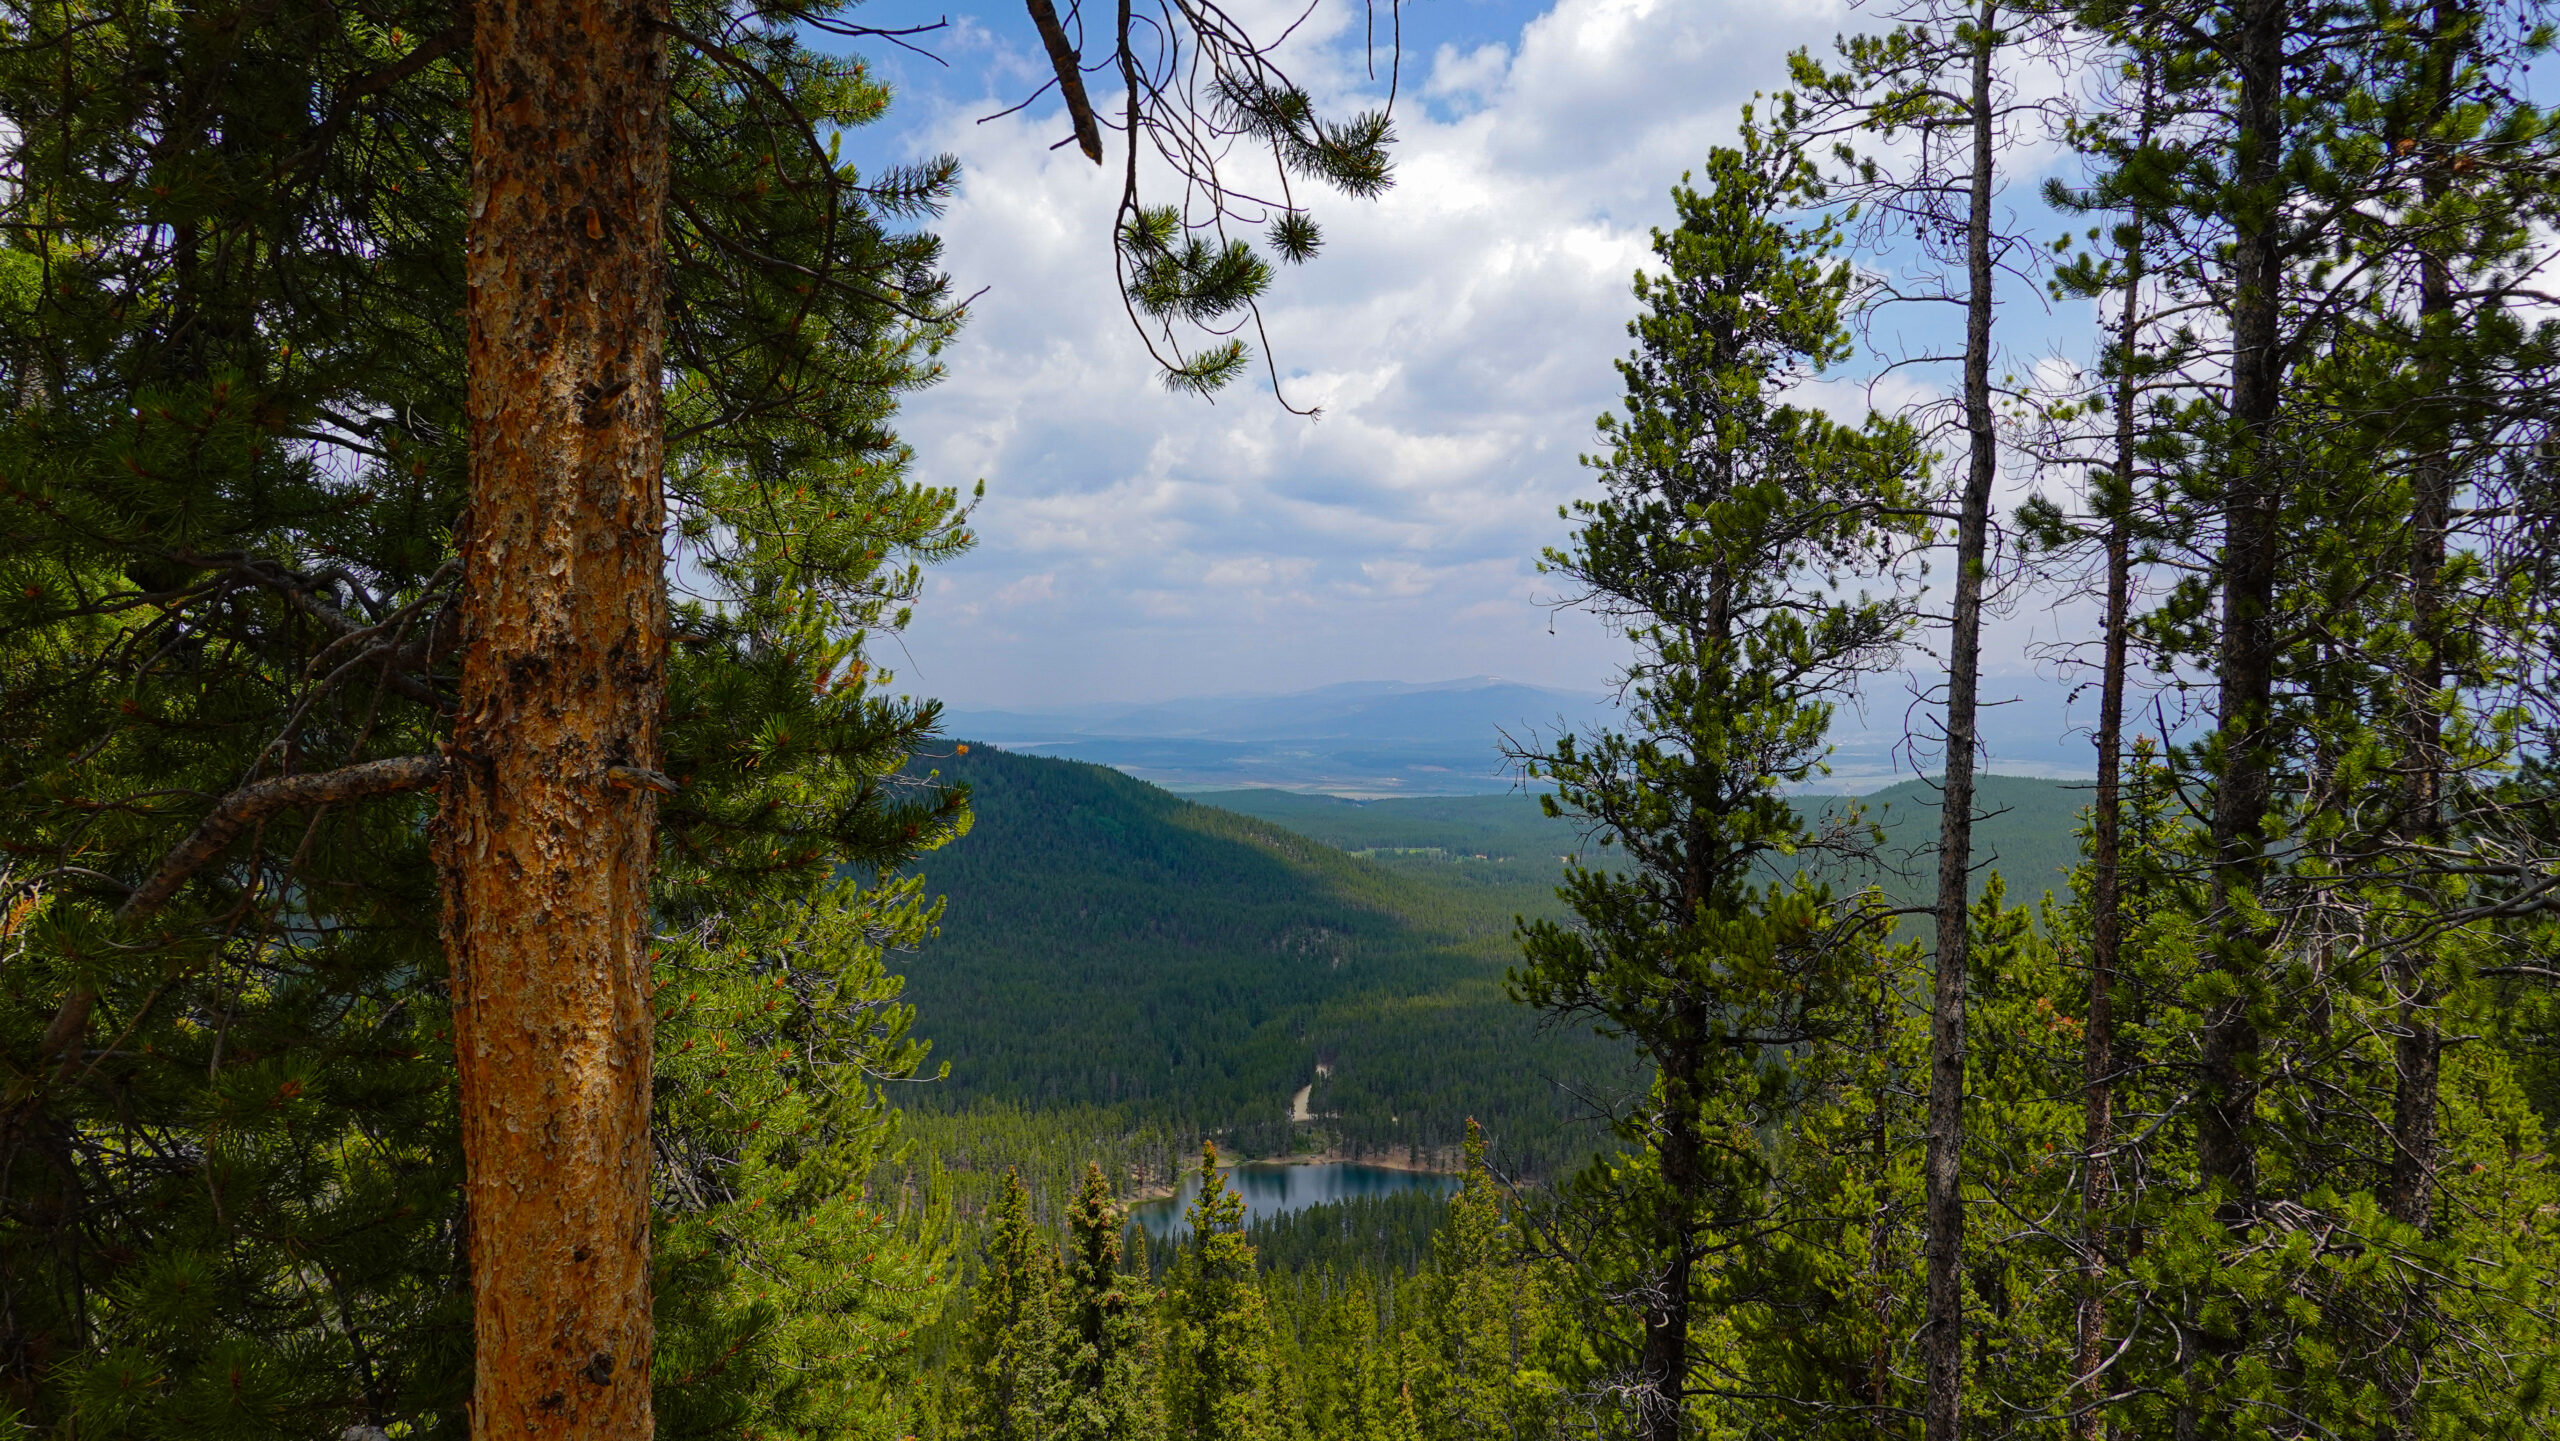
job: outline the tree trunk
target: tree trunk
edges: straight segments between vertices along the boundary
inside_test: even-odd
[[[1868,1361],[1867,1403],[1877,1418],[1877,1433],[1883,1434],[1893,1392],[1890,1344],[1895,1329],[1892,1320],[1896,1286],[1891,1265],[1891,1208],[1879,1203],[1869,1221],[1869,1266],[1873,1333]],[[1886,1085],[1876,1086],[1870,1105],[1869,1162],[1878,1178],[1887,1176],[1890,1159]],[[1895,999],[1880,981],[1870,1021],[1870,1054],[1880,1059],[1887,1055],[1891,1004]]]
[[[647,918],[667,625],[661,562],[663,243],[668,114],[661,6],[649,0],[488,0],[474,12],[473,166],[466,264],[471,501],[463,554],[461,690],[437,839],[452,978],[477,1353],[471,1432],[479,1438],[646,1438],[652,1434],[648,1123],[651,1073]]]
[[[2273,735],[2271,705],[2276,653],[2273,617],[2279,520],[2285,492],[2273,446],[2284,369],[2279,349],[2284,273],[2282,87],[2288,0],[2239,0],[2235,57],[2239,80],[2233,149],[2230,446],[2224,461],[2222,553],[2217,566],[2222,609],[2216,664],[2219,770],[2210,835],[2214,854],[2207,963],[2231,978],[2231,998],[2208,1009],[2202,1023],[2197,1149],[2200,1180],[2216,1197],[2217,1216],[2236,1239],[2250,1231],[2259,1208],[2255,1113],[2260,1034],[2251,1010],[2266,942],[2249,906],[2267,878],[2263,826],[2272,802]],[[2246,1344],[2251,1321],[2243,1308],[2228,1325],[2197,1337],[2196,1356],[2225,1366]],[[2182,1430],[2200,1422],[2193,1400],[2180,1410]]]
[[[1967,227],[1967,290],[1963,399],[1970,449],[1968,474],[1959,510],[1954,604],[1951,618],[1930,1043],[1931,1073],[1924,1174],[1926,1220],[1925,1433],[1929,1441],[1955,1441],[1962,1435],[1963,1323],[1961,1150],[1965,1091],[1967,939],[1981,615],[1991,491],[1998,461],[1989,382],[1993,272],[1990,244],[1994,135],[1990,70],[1998,16],[1996,0],[1981,0],[1975,11],[1971,80],[1972,169]]]
[[[1681,1250],[1667,1265],[1661,1283],[1663,1294],[1661,1303],[1645,1312],[1637,1425],[1638,1441],[1679,1441],[1686,1434],[1685,1382],[1689,1344],[1687,1292],[1691,1284],[1693,1265],[1684,1242]]]
[[[2219,1215],[2234,1230],[2246,1229],[2256,1210],[2253,1073],[2259,1038],[2245,998],[2257,969],[2263,942],[2236,902],[2257,890],[2265,872],[2262,827],[2272,799],[2270,712],[2275,654],[2272,613],[2282,487],[2270,449],[2281,396],[2278,345],[2283,276],[2280,224],[2282,137],[2280,111],[2286,0],[2245,0],[2239,8],[2236,206],[2234,212],[2231,409],[2234,443],[2226,465],[2223,550],[2218,567],[2223,609],[2216,667],[2222,768],[2212,820],[2212,904],[2218,922],[2211,962],[2238,980],[2241,997],[2216,1007],[2206,1016],[2202,1056],[2205,1083],[2198,1138],[2199,1166],[2206,1184],[2220,1189]]]
[[[2440,843],[2443,830],[2443,747],[2441,719],[2433,702],[2446,677],[2447,622],[2442,580],[2451,523],[2454,481],[2451,427],[2437,394],[2412,475],[2410,599],[2417,651],[2404,700],[2406,789],[2399,831],[2411,844]],[[2391,1172],[2386,1203],[2394,1219],[2424,1234],[2429,1230],[2440,1149],[2437,1117],[2442,1038],[2434,1013],[2440,992],[2425,948],[2401,947],[2392,952],[2391,978],[2398,1000]],[[2415,1426],[2427,1349],[2423,1334],[2430,1300],[2423,1270],[2413,1273],[2386,1384],[2396,1428],[2405,1435]],[[2448,369],[2436,348],[2449,343],[2456,323],[2452,269],[2442,254],[2431,248],[2422,253],[2419,269],[2418,326],[2422,367],[2441,392]],[[2428,62],[2429,121],[2449,112],[2468,19],[2459,0],[2437,0]],[[2449,187],[2450,156],[2430,142],[2422,185],[2431,214],[2439,210]]]
[[[2074,1375],[2082,1395],[2071,1416],[2071,1435],[2084,1441],[2099,1434],[2099,1373],[2105,1350],[2104,1292],[2108,1267],[2104,1216],[2114,1193],[2113,1130],[2114,1034],[2111,994],[2122,956],[2121,767],[2129,631],[2131,530],[2138,471],[2136,410],[2142,395],[2136,366],[2142,334],[2141,287],[2146,273],[2145,214],[2137,204],[2129,216],[2130,242],[2126,248],[2123,310],[2118,318],[2114,472],[2116,513],[2106,518],[2104,622],[2100,710],[2096,731],[2097,773],[2092,825],[2092,951],[2084,1045],[2084,1150],[2081,1205],[2082,1288],[2076,1320]],[[2137,149],[2151,143],[2154,96],[2152,60],[2145,55]]]
[[[2113,1193],[2113,1044],[2112,991],[2121,953],[2121,758],[2129,599],[2129,513],[2110,518],[2106,546],[2106,588],[2100,713],[2096,733],[2097,775],[2092,827],[2092,951],[2084,1045],[2084,1155],[2081,1204],[2082,1293],[2078,1302],[2074,1372],[2083,1395],[2072,1416],[2072,1434],[2083,1439],[2097,1435],[2096,1393],[2105,1340],[2103,1299],[2107,1266],[2103,1217]],[[2118,386],[2118,504],[2130,508],[2134,474],[2132,402],[2134,385],[2130,375]],[[2130,284],[2119,344],[2129,366],[2139,325]],[[2130,265],[2138,285],[2139,258]]]
[[[1699,1203],[1702,1197],[1704,1141],[1698,1130],[1699,1090],[1707,1017],[1685,1006],[1680,1017],[1686,1040],[1663,1061],[1663,1115],[1658,1154],[1669,1222],[1655,1239],[1665,1253],[1652,1296],[1641,1306],[1642,1340],[1638,1377],[1636,1430],[1639,1441],[1680,1441],[1686,1434],[1686,1394]]]

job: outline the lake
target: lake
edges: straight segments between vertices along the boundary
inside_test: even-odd
[[[1333,1202],[1419,1190],[1447,1196],[1458,1189],[1459,1177],[1352,1163],[1244,1164],[1225,1172],[1230,1187],[1243,1195],[1249,1223]],[[1179,1196],[1140,1203],[1132,1208],[1131,1218],[1145,1229],[1153,1242],[1188,1232],[1182,1217],[1201,1190],[1196,1170],[1186,1174]]]

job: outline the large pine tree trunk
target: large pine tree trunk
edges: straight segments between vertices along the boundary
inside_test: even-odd
[[[1982,600],[1992,486],[1998,461],[1989,379],[1993,286],[1990,226],[1994,153],[1991,62],[1999,16],[1995,0],[1982,0],[1976,11],[1970,81],[1972,163],[1967,230],[1967,321],[1962,398],[1971,454],[1958,520],[1955,589],[1950,635],[1930,1049],[1931,1070],[1924,1172],[1926,1222],[1925,1433],[1929,1441],[1955,1441],[1962,1433],[1963,1343],[1963,1208],[1961,1174],[1966,1043],[1967,935]]]
[[[2240,0],[2232,9],[2238,89],[2232,149],[2235,157],[2230,315],[2232,351],[2219,580],[2221,611],[2216,666],[2219,773],[2212,818],[2211,939],[2207,963],[2231,978],[2230,997],[2203,1015],[2196,1148],[2201,1182],[2217,1195],[2217,1216],[2238,1243],[2254,1226],[2259,1211],[2256,1108],[2261,1037],[2253,1011],[2267,939],[2251,905],[2268,876],[2263,827],[2273,802],[2274,733],[2271,707],[2277,651],[2273,612],[2284,487],[2274,449],[2284,367],[2279,351],[2284,280],[2282,91],[2289,0]],[[2186,1367],[2210,1357],[2225,1369],[2178,1411],[2178,1432],[2188,1436],[2211,1414],[2211,1394],[2255,1328],[2244,1310],[2229,1325],[2200,1334]]]
[[[464,549],[463,668],[438,843],[453,984],[477,1347],[472,1429],[477,1438],[651,1436],[648,1122],[651,1074],[647,923],[667,621],[661,565],[662,218],[667,186],[667,87],[661,6],[646,0],[487,0],[475,10],[474,140],[467,264],[471,503]]]

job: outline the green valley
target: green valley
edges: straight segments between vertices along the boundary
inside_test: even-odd
[[[1572,1111],[1557,1085],[1610,1086],[1621,1069],[1613,1049],[1586,1035],[1543,1034],[1500,988],[1510,954],[1511,908],[1501,894],[1428,883],[1264,821],[1186,800],[1102,767],[975,748],[940,763],[944,779],[968,784],[977,818],[971,834],[925,859],[928,886],[949,898],[940,937],[911,962],[908,993],[950,1074],[939,1105],[1109,1106],[1220,1133],[1251,1155],[1331,1144],[1356,1152],[1450,1146],[1474,1114],[1510,1153],[1549,1162],[1588,1148],[1568,1140]],[[1294,1127],[1287,1114],[1292,1092],[1311,1083],[1316,1125]]]
[[[1638,1082],[1616,1046],[1585,1033],[1546,1031],[1504,995],[1516,914],[1552,915],[1565,856],[1603,864],[1610,855],[1521,795],[1351,801],[1265,789],[1179,796],[1097,765],[1009,753],[978,745],[938,762],[942,778],[971,787],[975,828],[920,866],[930,889],[949,898],[940,936],[909,962],[908,995],[949,1076],[921,1105],[943,1113],[1000,1104],[1051,1113],[1116,1114],[1181,1131],[1217,1131],[1241,1154],[1447,1152],[1472,1114],[1485,1124],[1502,1159],[1542,1171],[1570,1162],[1593,1144],[1576,1095],[1608,1095]],[[1992,777],[1982,853],[2013,874],[2013,896],[2058,883],[2073,854],[2078,792],[2067,783]],[[1862,802],[1886,835],[1880,881],[1899,897],[1935,833],[1934,796],[1913,781]],[[1287,1107],[1302,1086],[1314,1121],[1292,1123]],[[1838,809],[1839,798],[1808,798],[1807,808]]]
[[[1553,892],[1568,858],[1606,866],[1612,853],[1567,820],[1545,816],[1536,796],[1521,794],[1355,800],[1270,789],[1195,792],[1186,799],[1269,821],[1415,879],[1465,890],[1500,890],[1507,905],[1530,915],[1562,914]],[[2012,898],[2030,899],[2047,887],[2059,888],[2078,859],[2077,830],[2085,783],[1993,775],[1979,778],[1981,817],[1975,825],[1976,894],[1994,872],[2005,875]],[[1934,881],[1930,848],[1935,844],[1939,811],[1932,782],[1915,778],[1861,797],[1808,795],[1795,798],[1798,809],[1809,814],[1860,815],[1884,832],[1874,865],[1830,877],[1840,887],[1878,883],[1896,905],[1914,903]]]

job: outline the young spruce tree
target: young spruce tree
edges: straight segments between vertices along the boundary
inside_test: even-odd
[[[1062,1299],[1055,1239],[1033,1219],[1028,1193],[1017,1172],[1009,1172],[988,1223],[983,1269],[973,1295],[964,1353],[965,1376],[961,1434],[975,1441],[1045,1441],[1053,1435],[1063,1393],[1059,1373]]]

